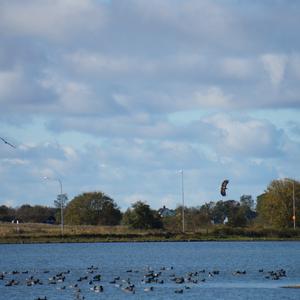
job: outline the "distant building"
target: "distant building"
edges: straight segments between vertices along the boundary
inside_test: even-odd
[[[166,217],[175,216],[176,214],[175,210],[173,210],[169,209],[164,206],[158,210],[158,214],[162,217]]]

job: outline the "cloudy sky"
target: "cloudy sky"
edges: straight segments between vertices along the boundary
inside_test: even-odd
[[[220,200],[219,187],[223,179],[230,179],[227,199],[238,199],[243,194],[250,194],[255,198],[264,191],[271,180],[286,177],[299,178],[300,160],[300,41],[299,37],[300,17],[300,1],[194,0],[1,0],[0,7],[0,136],[16,145],[16,149],[0,143],[0,203],[15,206],[25,203],[51,205],[59,190],[58,181],[43,180],[44,175],[62,181],[64,190],[70,199],[81,192],[99,190],[109,194],[123,210],[136,200],[147,201],[154,209],[166,205],[173,208],[181,202],[181,175],[178,171],[184,169],[185,198],[187,206],[196,206],[208,201]]]

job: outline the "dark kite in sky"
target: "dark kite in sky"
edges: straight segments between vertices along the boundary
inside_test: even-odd
[[[221,185],[221,191],[220,192],[222,196],[226,196],[227,183],[228,185],[229,181],[229,179],[228,181],[227,179],[223,181]]]

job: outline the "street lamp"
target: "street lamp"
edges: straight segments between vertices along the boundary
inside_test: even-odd
[[[62,182],[59,178],[51,178],[46,176],[46,177],[43,178],[46,180],[51,180],[59,182],[60,188],[60,193],[59,198],[61,214],[61,232],[62,238],[64,235],[64,218],[63,211],[64,205]]]
[[[295,206],[295,180],[293,180],[293,219],[294,231],[296,228],[296,221]]]
[[[295,199],[295,181],[294,179],[290,180],[292,179],[287,179],[288,181],[292,183],[293,187],[292,197],[293,213],[292,220],[293,218],[293,225],[295,231],[296,228],[296,214]]]
[[[182,230],[184,234],[185,231],[185,225],[184,210],[184,174],[183,170],[180,170],[181,176],[181,187],[182,203]]]

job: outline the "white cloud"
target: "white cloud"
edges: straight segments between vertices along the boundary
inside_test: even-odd
[[[3,33],[8,32],[13,35],[18,36],[33,36],[44,38],[57,39],[61,41],[65,39],[78,34],[78,31],[87,31],[91,32],[97,29],[99,30],[106,21],[105,13],[103,8],[100,4],[96,5],[90,0],[47,0],[43,1],[33,0],[27,1],[13,0],[5,1],[0,4],[0,22]]]
[[[96,114],[106,109],[107,105],[103,101],[95,92],[93,89],[94,87],[84,82],[69,80],[67,80],[63,77],[50,71],[46,71],[44,78],[40,80],[41,85],[45,88],[53,92],[56,96],[52,101],[51,105],[45,109],[44,113],[52,113],[56,115],[77,115]]]
[[[22,123],[22,120],[32,114],[40,111],[46,108],[49,108],[49,103],[54,95],[53,92],[46,87],[42,86],[36,78],[30,78],[25,70],[20,67],[16,67],[12,69],[2,71],[0,70],[0,103],[2,103],[2,117],[8,116],[8,114],[11,114],[11,120],[17,120],[17,123]],[[19,118],[13,118],[16,114]]]
[[[129,8],[128,11],[138,17],[138,21],[141,21],[141,25],[145,27],[150,24],[156,29],[157,27],[165,29],[164,34],[167,30],[172,35],[175,31],[180,37],[185,36],[187,40],[205,37],[210,40],[214,39],[215,42],[218,42],[217,37],[221,37],[224,32],[229,33],[230,30],[235,32],[237,28],[233,27],[233,24],[230,12],[225,6],[219,5],[212,1],[198,1],[194,0],[188,1],[174,1],[170,0],[164,1],[141,1],[134,0],[129,1],[130,5],[126,4]]]
[[[126,55],[117,53],[111,54],[107,54],[99,52],[90,52],[81,50],[74,53],[66,54],[64,58],[69,67],[79,73],[82,72],[89,74],[105,77],[109,77],[113,75],[117,76],[127,74],[138,74],[141,76],[162,76],[159,74],[169,74],[173,72],[184,72],[195,71],[206,66],[205,57],[195,53],[178,53],[171,55],[169,54],[162,59],[161,57],[145,57],[141,55],[137,56],[134,56],[130,53]]]
[[[243,155],[254,157],[268,157],[276,155],[282,151],[282,147],[281,143],[283,140],[283,132],[279,130],[273,125],[266,121],[254,119],[234,119],[226,115],[219,114],[205,119],[204,121],[216,127],[221,133],[221,137],[217,144],[219,149],[219,153],[222,157],[223,154],[232,157]]]
[[[194,95],[195,103],[196,103],[198,107],[205,108],[210,107],[215,108],[213,107],[224,108],[230,106],[231,106],[233,98],[232,95],[225,95],[221,88],[214,86],[213,86],[206,89],[201,89],[195,92]]]
[[[282,82],[284,78],[287,61],[287,59],[286,55],[272,54],[265,54],[262,56],[262,60],[264,67],[270,78],[271,83],[276,87]]]
[[[22,87],[22,75],[20,70],[15,70],[1,71],[0,69],[0,103],[3,102],[7,102],[8,98],[10,98],[17,85],[20,89],[20,84]]]
[[[127,58],[120,58],[107,56],[99,53],[88,53],[78,52],[70,55],[65,58],[70,61],[78,71],[83,71],[103,73],[108,72],[128,72],[132,64]]]
[[[68,159],[73,160],[77,160],[79,158],[77,153],[76,150],[69,146],[67,146],[63,147],[63,149],[64,153],[67,158]]]
[[[29,163],[29,161],[28,160],[24,160],[16,158],[14,159],[4,159],[0,160],[5,164],[18,165],[28,165]]]
[[[246,79],[253,75],[254,68],[253,64],[254,65],[255,61],[250,59],[240,58],[225,58],[221,63],[221,67],[226,75],[227,75],[234,78],[242,79]]]
[[[300,80],[300,55],[299,53],[295,53],[291,55],[289,59],[289,66],[293,75],[298,79],[296,80]]]

